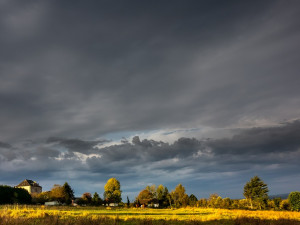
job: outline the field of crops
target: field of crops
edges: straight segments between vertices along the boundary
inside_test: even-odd
[[[70,207],[18,206],[3,206],[0,210],[0,224],[18,224],[22,223],[23,225],[32,224],[119,224],[192,224],[247,224],[300,224],[300,212],[280,211],[259,211],[237,210],[216,209],[208,208],[194,208],[172,209],[138,209],[132,208],[128,209],[124,208],[88,208],[82,207],[78,208],[74,207]]]

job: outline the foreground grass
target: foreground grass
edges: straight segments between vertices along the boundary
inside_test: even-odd
[[[41,218],[18,218],[4,217],[0,217],[0,224],[3,225],[59,225],[300,225],[300,221],[280,219],[281,220],[264,220],[251,218],[247,218],[243,217],[232,220],[221,220],[203,221],[163,220],[140,219],[136,219],[122,220],[117,218],[113,219],[108,217],[88,218],[90,217],[84,218],[81,217],[75,218],[62,219],[56,216],[48,216]]]
[[[111,225],[166,225],[168,224],[181,225],[185,224],[190,225],[253,225],[300,225],[300,212],[274,211],[260,211],[234,210],[203,208],[165,209],[128,209],[124,208],[120,209],[100,208],[48,207],[7,206],[0,208],[0,225],[14,225],[18,224],[27,225],[33,225],[35,224],[48,225],[52,224],[61,225],[65,224],[70,225]]]

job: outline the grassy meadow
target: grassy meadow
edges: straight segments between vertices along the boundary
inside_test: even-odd
[[[229,225],[249,224],[264,225],[300,225],[300,212],[280,211],[260,211],[238,210],[217,209],[209,208],[193,208],[171,209],[151,209],[121,208],[77,207],[55,207],[33,206],[2,206],[0,209],[0,224],[6,225],[19,224],[25,225],[42,224],[48,225],[53,224],[61,225],[64,224],[84,225],[97,224],[113,224],[128,225],[151,224],[155,225],[168,224],[197,224],[210,225],[214,224]]]

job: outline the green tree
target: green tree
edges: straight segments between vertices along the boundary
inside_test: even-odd
[[[165,187],[161,184],[157,187],[156,192],[157,198],[158,200],[163,199],[164,191]]]
[[[189,198],[187,194],[185,192],[185,188],[180,184],[178,184],[175,189],[175,190],[171,192],[171,196],[173,201],[175,205],[175,207],[183,207],[187,205],[189,200]]]
[[[22,204],[30,204],[32,199],[31,195],[29,194],[27,190],[20,188],[15,188],[8,186],[0,186],[0,204],[17,204],[15,203]]]
[[[245,184],[244,189],[244,195],[246,199],[250,202],[251,209],[253,209],[253,204],[254,202],[258,204],[259,209],[260,209],[265,205],[268,198],[268,189],[267,184],[264,183],[258,176],[254,176],[250,181]]]
[[[26,204],[30,204],[32,200],[32,198],[28,191],[24,189],[20,188],[13,188],[13,203]]]
[[[280,209],[280,204],[282,200],[280,197],[279,198],[275,198],[273,199],[274,205],[276,210]]]
[[[189,197],[189,205],[192,206],[196,206],[198,200],[196,196],[193,194],[192,193]]]
[[[157,188],[156,191],[156,196],[159,202],[160,207],[167,207],[169,204],[168,196],[169,194],[168,188],[163,186],[161,183]]]
[[[297,211],[299,211],[300,209],[300,192],[291,192],[288,197],[288,200],[290,204],[292,210]]]
[[[171,201],[171,196],[169,192],[167,187],[165,187],[163,197],[164,195],[163,200],[162,207],[164,207],[171,206],[172,202]]]
[[[63,189],[64,200],[63,198],[64,203],[68,204],[68,205],[72,203],[72,201],[74,198],[74,192],[70,185],[69,185],[66,181],[62,187]]]
[[[93,205],[98,206],[102,204],[102,200],[97,192],[95,192],[92,199],[92,203]]]
[[[109,203],[120,203],[122,199],[121,196],[120,182],[115,178],[110,178],[107,182],[104,187],[104,196],[105,200]]]
[[[130,201],[128,195],[127,198],[127,207],[130,207]]]

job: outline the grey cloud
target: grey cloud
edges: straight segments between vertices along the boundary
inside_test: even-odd
[[[95,2],[67,4],[56,1],[45,1],[45,3],[30,2],[25,6],[7,2],[2,10],[2,22],[14,15],[17,26],[24,20],[28,26],[32,27],[25,39],[22,29],[15,33],[7,28],[8,24],[1,24],[0,28],[3,34],[0,41],[2,51],[1,74],[2,80],[0,96],[1,110],[1,132],[7,141],[26,138],[43,138],[51,136],[93,139],[107,133],[119,131],[185,127],[202,124],[219,127],[229,126],[245,119],[268,118],[270,114],[275,122],[297,116],[294,112],[298,111],[298,67],[295,63],[299,57],[298,35],[298,8],[272,1],[242,3],[235,1],[224,3],[191,1],[183,4],[181,1],[156,3],[133,1],[126,3]],[[39,24],[34,24],[30,18],[38,17]]]
[[[52,148],[45,146],[41,143],[34,145],[27,145],[29,144],[24,145],[22,144],[18,146],[14,146],[9,148],[4,149],[0,148],[0,159],[1,159],[5,161],[11,161],[15,160],[26,161],[30,160],[33,158],[36,160],[41,161],[48,160],[49,157],[58,157],[60,153],[60,151],[54,148]]]
[[[259,127],[246,130],[241,132],[237,135],[230,139],[212,140],[208,142],[208,145],[214,149],[216,154],[237,154],[241,155],[246,154],[264,154],[269,153],[290,152],[294,152],[299,150],[300,129],[300,122],[298,119],[297,121],[281,124],[280,126],[263,128]]]
[[[300,121],[296,121],[272,127],[256,128],[241,130],[239,134],[227,139],[218,139],[198,140],[194,138],[180,138],[172,144],[148,140],[144,140],[140,141],[139,137],[133,137],[133,144],[128,143],[120,145],[116,145],[100,149],[98,153],[101,154],[101,158],[93,158],[86,160],[93,170],[99,166],[103,172],[107,168],[111,167],[110,163],[115,162],[119,163],[123,169],[122,172],[126,171],[126,165],[130,169],[135,166],[155,164],[154,169],[158,169],[170,171],[179,170],[183,168],[190,168],[194,171],[232,171],[249,170],[255,166],[277,165],[284,165],[287,163],[296,164],[295,158],[299,157],[300,151],[300,139],[299,135]]]
[[[47,139],[46,143],[56,143],[66,148],[71,152],[77,152],[86,153],[92,151],[93,148],[98,145],[107,142],[107,140],[95,141],[86,141],[78,139],[71,139],[55,137],[51,137]]]
[[[4,148],[8,149],[12,147],[10,144],[3,142],[0,141],[0,148]]]

